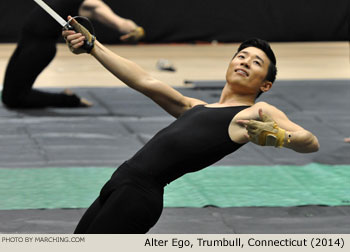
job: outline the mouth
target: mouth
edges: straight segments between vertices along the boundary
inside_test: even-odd
[[[242,69],[236,69],[235,72],[245,77],[248,77],[249,76],[248,72]]]

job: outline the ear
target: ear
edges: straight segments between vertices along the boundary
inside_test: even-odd
[[[272,82],[266,80],[262,83],[264,84],[260,87],[260,89],[262,92],[266,92],[271,89],[272,85]]]

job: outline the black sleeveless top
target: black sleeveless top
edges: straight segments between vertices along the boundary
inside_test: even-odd
[[[234,142],[230,139],[228,131],[229,125],[235,115],[249,106],[225,107],[206,107],[203,105],[198,105],[185,112],[176,120],[168,126],[159,132],[140,150],[129,160],[125,163],[131,168],[153,178],[164,186],[168,183],[187,173],[200,170],[218,161],[227,155],[233,152],[243,145]]]

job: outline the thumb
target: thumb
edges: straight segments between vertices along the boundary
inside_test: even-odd
[[[268,114],[263,113],[262,109],[259,109],[259,115],[260,119],[264,122],[271,122],[273,121],[272,118],[267,115]]]
[[[69,24],[71,24],[73,26],[78,23],[72,16],[68,15],[67,19]]]
[[[258,112],[259,113],[259,117],[261,120],[262,121],[266,121],[266,117],[261,108],[260,108]]]

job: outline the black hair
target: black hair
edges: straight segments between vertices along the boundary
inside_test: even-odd
[[[253,38],[247,40],[242,43],[241,43],[234,56],[234,57],[242,50],[248,47],[255,47],[260,49],[266,54],[270,61],[269,67],[268,68],[268,72],[265,78],[267,80],[271,82],[272,83],[275,81],[277,72],[276,62],[276,58],[268,42],[264,40],[257,38]],[[256,99],[257,98],[261,95],[262,91],[257,95]]]

